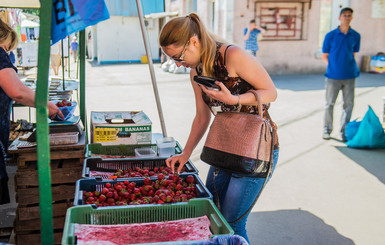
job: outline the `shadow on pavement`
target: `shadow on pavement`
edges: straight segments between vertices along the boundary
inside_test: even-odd
[[[359,149],[337,146],[336,147],[339,151],[351,159],[364,168],[370,173],[377,177],[384,185],[385,183],[385,149]]]
[[[320,218],[307,211],[301,210],[277,210],[279,211],[262,212],[250,213],[247,224],[247,229],[251,244],[286,245],[328,245],[332,244],[345,245],[354,245],[354,242],[350,239],[338,233],[335,228],[327,224]]]
[[[297,91],[323,90],[325,89],[325,78],[323,74],[309,74],[303,75],[305,74],[297,74],[293,75],[272,75],[271,77],[274,82],[275,86],[279,89]],[[356,81],[356,88],[367,87],[374,87],[385,86],[385,74],[361,73],[360,77]]]

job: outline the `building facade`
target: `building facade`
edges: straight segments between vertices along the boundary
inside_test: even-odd
[[[220,36],[229,42],[244,47],[243,31],[251,19],[255,19],[256,23],[267,30],[259,44],[259,50],[257,54],[257,58],[271,74],[306,73],[324,73],[327,67],[321,59],[321,49],[324,36],[329,31],[337,27],[339,23],[338,18],[340,9],[344,7],[350,7],[354,9],[353,21],[350,26],[361,34],[361,49],[356,58],[360,68],[364,56],[372,56],[380,52],[385,52],[385,0],[256,0],[165,0],[166,11],[179,11],[181,17],[191,12],[197,12],[208,28],[214,33]]]

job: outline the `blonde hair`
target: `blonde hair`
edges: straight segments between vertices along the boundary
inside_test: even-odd
[[[14,50],[18,45],[18,37],[16,31],[12,29],[12,27],[7,24],[0,19],[0,45],[9,44],[8,52],[9,51]]]
[[[171,45],[181,46],[186,44],[192,36],[197,36],[200,42],[201,46],[201,60],[203,71],[203,75],[209,76],[213,76],[213,68],[216,51],[216,44],[217,38],[207,30],[197,14],[192,13],[185,17],[177,17],[169,21],[162,29],[159,38],[159,42],[160,46],[165,47]]]

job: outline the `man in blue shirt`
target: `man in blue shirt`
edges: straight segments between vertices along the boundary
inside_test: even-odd
[[[360,48],[360,34],[351,28],[350,26],[353,16],[353,10],[350,8],[343,8],[340,12],[339,21],[340,19],[340,26],[326,34],[322,48],[323,58],[327,65],[326,78],[326,102],[324,120],[324,124],[323,139],[330,139],[330,134],[333,129],[333,110],[339,91],[342,90],[343,102],[343,112],[341,118],[341,125],[340,132],[342,141],[346,142],[345,131],[345,126],[350,120],[354,103],[354,96],[355,80],[359,75],[359,70],[355,60],[355,57]]]
[[[251,54],[254,56],[256,56],[256,51],[258,51],[259,47],[258,49],[257,37],[259,33],[263,33],[266,31],[263,28],[256,26],[255,19],[251,20],[248,27],[244,29],[245,51],[246,49]]]

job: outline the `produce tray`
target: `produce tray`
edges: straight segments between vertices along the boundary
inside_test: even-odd
[[[146,167],[152,169],[155,167],[165,167],[167,166],[165,162],[166,158],[155,157],[149,158],[134,158],[112,159],[104,159],[96,157],[97,158],[86,158],[84,161],[82,175],[83,178],[90,178],[90,171],[107,172],[111,173],[115,173],[119,169],[126,170],[130,168],[133,169],[137,167],[142,168]],[[198,174],[198,170],[193,164],[190,160],[185,164],[187,171],[183,173]],[[99,176],[104,179],[106,179],[110,176],[103,176]]]
[[[75,244],[76,238],[74,235],[74,227],[75,223],[80,224],[106,225],[143,223],[168,221],[200,217],[206,215],[210,221],[210,229],[214,237],[220,235],[232,235],[234,232],[212,201],[208,199],[193,199],[188,202],[172,204],[161,205],[121,206],[104,208],[97,208],[91,205],[78,206],[69,208],[67,211],[63,234],[62,240],[62,244]],[[180,244],[180,242],[167,242],[167,244]]]
[[[144,144],[126,145],[120,144],[122,145],[103,145],[99,143],[93,143],[91,144],[87,144],[85,153],[85,157],[92,157],[92,154],[108,155],[121,156],[135,157],[135,149],[140,148],[150,148],[157,152],[157,145],[155,144]],[[178,142],[176,142],[175,153],[176,154],[178,154],[182,152],[182,148]]]
[[[143,178],[121,178],[112,180],[110,179],[88,178],[90,179],[81,179],[77,180],[76,185],[74,202],[74,206],[83,205],[83,191],[91,192],[96,191],[101,192],[104,187],[108,183],[114,184],[118,182],[124,182],[126,179],[130,182],[135,182],[137,187],[143,186]],[[197,174],[190,174],[194,176],[196,187],[196,199],[200,199],[204,198],[209,199],[213,199],[213,196],[204,184]],[[180,177],[184,180],[189,174],[181,174]],[[156,205],[154,204],[141,204],[144,205]],[[168,176],[165,177],[168,179]],[[107,207],[102,207],[105,208]]]

